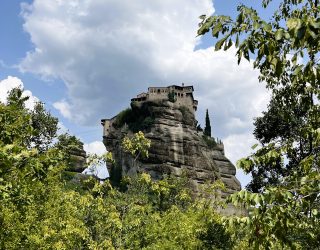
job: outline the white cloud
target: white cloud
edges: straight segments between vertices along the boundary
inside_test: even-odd
[[[47,77],[61,78],[65,82],[68,92],[68,98],[55,103],[54,106],[66,117],[81,124],[97,124],[101,118],[110,117],[129,105],[130,98],[143,91],[150,85],[157,86],[185,83],[194,85],[196,97],[199,101],[198,117],[202,125],[205,109],[209,109],[214,135],[223,138],[230,136],[250,135],[252,126],[252,118],[258,115],[266,105],[268,97],[263,85],[258,83],[258,72],[254,71],[250,63],[244,62],[237,66],[234,47],[228,51],[214,52],[213,47],[195,50],[201,41],[196,35],[200,15],[214,13],[211,0],[150,0],[123,1],[105,0],[67,1],[35,0],[32,5],[24,5],[24,30],[29,33],[35,49],[29,52],[21,62],[20,69]],[[247,144],[241,147],[251,147]]]
[[[60,111],[61,115],[69,119],[71,119],[71,117],[72,117],[70,104],[64,100],[61,101],[53,103],[53,107]]]
[[[99,141],[95,141],[90,143],[84,144],[84,150],[88,153],[93,154],[97,154],[99,156],[104,155],[102,154],[106,153],[106,149],[103,143]]]
[[[14,88],[24,88],[23,82],[19,78],[11,76],[8,76],[6,79],[0,80],[0,102],[4,103],[8,103],[7,102],[8,93]],[[33,96],[32,92],[29,90],[24,90],[22,96],[24,97],[28,96],[29,98],[25,103],[26,108],[32,110],[36,102],[40,101],[39,100],[37,97]]]
[[[250,155],[252,152],[251,146],[252,146],[257,143],[252,134],[253,133],[245,133],[241,134],[234,134],[230,135],[223,139],[224,144],[225,148],[225,152],[226,156],[230,159],[233,164],[236,165],[236,162],[240,159]],[[240,181],[243,187],[250,182],[251,178],[251,175],[246,175],[241,169],[237,169],[237,177]]]

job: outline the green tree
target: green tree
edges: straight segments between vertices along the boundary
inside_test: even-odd
[[[209,136],[207,137],[211,137],[211,129],[210,120],[208,112],[208,108],[206,111],[205,124],[204,131],[204,135]]]
[[[28,142],[25,142],[31,147],[35,147],[41,152],[47,149],[51,146],[52,141],[56,136],[58,128],[57,126],[58,122],[58,119],[52,116],[49,112],[45,110],[43,103],[39,102],[35,103],[35,104],[32,110],[27,110],[25,107],[25,102],[30,98],[27,96],[23,96],[23,89],[18,87],[11,90],[8,94],[8,106],[13,107],[29,114],[31,120],[30,120],[33,131],[32,135],[28,137]]]
[[[83,144],[76,136],[68,134],[69,133],[65,133],[60,135],[56,137],[57,141],[54,145],[63,155],[63,158],[67,166],[67,170],[69,171],[76,172],[82,172],[84,169],[86,164],[85,161],[86,156],[86,152],[84,151]]]
[[[39,102],[37,102],[34,107],[33,110],[30,111],[32,123],[32,126],[34,130],[34,134],[31,139],[31,143],[33,143],[38,150],[41,151],[47,150],[52,144],[53,139],[56,137],[58,128],[58,119],[52,116],[49,112],[45,110],[44,105],[43,103]]]
[[[279,93],[272,98],[267,111],[263,112],[263,116],[256,118],[254,123],[255,127],[254,134],[261,144],[267,144],[273,142],[288,140],[293,140],[296,142],[292,146],[291,150],[287,153],[286,158],[287,163],[283,164],[281,157],[274,159],[273,164],[264,164],[262,163],[252,168],[251,173],[253,178],[247,187],[250,190],[254,192],[259,192],[263,190],[263,188],[269,185],[276,185],[284,177],[291,175],[296,169],[297,164],[310,153],[310,142],[314,139],[309,138],[305,139],[304,132],[300,129],[306,125],[306,118],[307,112],[300,103],[296,103],[295,97],[289,97],[289,91],[283,90],[287,97],[283,100],[276,97],[281,95]]]
[[[145,137],[143,133],[140,131],[136,133],[135,133],[132,138],[126,137],[123,139],[122,144],[124,151],[129,153],[134,157],[134,161],[135,161],[140,157],[145,158],[143,157],[148,158],[148,151],[151,145],[151,140]]]
[[[202,21],[197,34],[202,35],[211,30],[214,37],[219,39],[215,44],[216,51],[222,49],[227,50],[234,45],[237,50],[238,64],[243,57],[248,60],[252,59],[254,67],[260,71],[259,79],[266,83],[267,88],[272,91],[272,99],[267,112],[265,112],[263,117],[256,120],[256,136],[263,143],[255,148],[256,152],[248,157],[239,161],[238,165],[247,172],[256,173],[256,178],[262,178],[255,189],[262,194],[243,191],[232,197],[233,202],[244,204],[250,211],[249,216],[234,220],[244,228],[248,230],[248,242],[259,248],[275,249],[281,247],[312,249],[318,248],[320,241],[319,216],[320,167],[320,106],[319,73],[320,25],[318,1],[304,0],[283,0],[268,22],[260,18],[256,10],[242,5],[238,6],[238,14],[235,20],[227,16],[201,16]],[[270,8],[269,4],[272,0],[263,0],[262,4],[264,8]],[[264,179],[269,179],[277,178],[276,183]],[[277,123],[273,128],[268,122]],[[272,171],[277,175],[270,178]],[[303,115],[299,121],[299,113]],[[267,170],[259,171],[267,166]]]

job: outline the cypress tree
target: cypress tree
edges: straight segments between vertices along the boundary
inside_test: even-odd
[[[205,135],[209,137],[211,137],[211,129],[210,120],[208,112],[208,108],[206,111],[205,123],[204,134]]]

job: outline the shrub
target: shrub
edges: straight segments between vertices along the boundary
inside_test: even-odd
[[[203,137],[202,137],[205,142],[209,148],[214,148],[217,144],[214,138],[213,138],[203,135]]]
[[[120,128],[125,124],[127,124],[129,128],[132,132],[145,131],[149,129],[152,125],[154,122],[154,115],[152,114],[151,113],[146,104],[144,104],[140,107],[136,106],[132,104],[131,107],[124,110],[119,113],[113,125],[116,128]]]
[[[119,113],[116,118],[115,123],[114,121],[113,126],[116,128],[120,128],[126,123],[128,124],[130,121],[134,119],[133,114],[133,112],[131,108],[127,108]]]

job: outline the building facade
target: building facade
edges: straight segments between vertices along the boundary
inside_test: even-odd
[[[135,97],[130,100],[133,102],[139,104],[147,101],[168,100],[169,100],[169,95],[171,94],[174,99],[174,103],[179,106],[183,106],[187,107],[193,114],[197,109],[198,101],[194,99],[193,94],[194,89],[193,86],[184,86],[184,84],[180,85],[182,86],[176,85],[172,85],[165,87],[149,87],[147,93],[141,93],[139,94]]]

